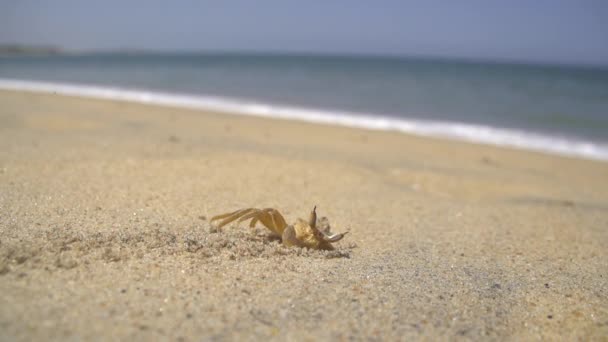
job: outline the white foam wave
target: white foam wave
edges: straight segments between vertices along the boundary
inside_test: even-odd
[[[517,148],[561,155],[608,161],[608,144],[600,144],[588,141],[566,139],[511,129],[495,128],[490,126],[440,121],[431,121],[396,118],[360,113],[329,111],[270,105],[252,101],[244,101],[219,97],[176,94],[127,89],[112,87],[4,79],[0,79],[0,89],[57,94],[62,95],[133,102],[174,107],[189,108],[246,115],[294,120],[375,130],[396,131],[423,136],[462,140],[470,142]]]

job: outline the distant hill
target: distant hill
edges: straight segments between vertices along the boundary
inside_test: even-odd
[[[8,56],[31,55],[55,55],[63,53],[62,49],[54,46],[34,46],[15,44],[0,44],[0,56]]]

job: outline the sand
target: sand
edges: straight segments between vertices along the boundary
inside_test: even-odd
[[[382,132],[107,101],[4,91],[0,93],[0,340],[176,340],[181,341],[251,339],[295,340],[526,339],[600,340],[608,337],[608,163]],[[290,221],[306,216],[314,204],[329,220],[334,231],[351,231],[332,253],[283,247],[262,228],[230,225],[219,231],[209,224],[210,216],[244,207],[275,207]]]

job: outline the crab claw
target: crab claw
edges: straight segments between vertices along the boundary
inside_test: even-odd
[[[327,235],[323,234],[323,240],[327,242],[332,242],[330,243],[336,242],[342,239],[345,235],[349,233],[349,231],[345,231],[347,232],[337,234],[329,235]]]
[[[320,233],[320,237],[323,241],[332,243],[341,240],[348,232],[348,231],[343,233],[328,235],[324,232],[317,229],[316,224],[317,222],[316,205],[315,205],[312,210],[309,217],[309,222],[308,222],[311,228],[312,228]]]

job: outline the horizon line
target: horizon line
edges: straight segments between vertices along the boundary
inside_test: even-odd
[[[4,54],[0,51],[0,58],[11,57],[67,56],[115,54],[138,55],[148,54],[165,55],[183,54],[202,55],[244,55],[266,57],[264,56],[291,57],[361,58],[371,58],[401,60],[413,60],[443,62],[456,62],[470,64],[487,64],[541,67],[559,67],[585,69],[599,69],[603,71],[608,71],[608,63],[604,64],[581,62],[564,62],[532,60],[513,58],[490,58],[463,56],[443,56],[432,54],[400,53],[385,53],[336,51],[332,52],[312,51],[267,50],[245,49],[193,49],[189,48],[181,49],[141,48],[118,47],[114,48],[67,48],[51,44],[44,45],[9,43],[0,43],[0,50],[4,47],[10,48],[15,47],[27,49],[32,49],[32,53],[25,52],[12,54],[10,53]],[[49,54],[41,53],[35,49],[48,49]]]

